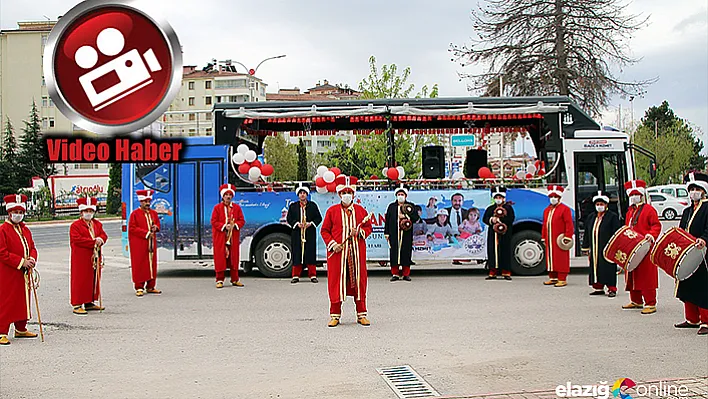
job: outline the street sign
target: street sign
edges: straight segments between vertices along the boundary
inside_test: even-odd
[[[475,144],[475,136],[473,135],[453,135],[451,138],[452,146],[474,146]]]

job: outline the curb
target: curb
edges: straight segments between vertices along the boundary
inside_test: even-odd
[[[40,221],[30,222],[25,222],[25,225],[30,226],[53,225],[69,224],[73,223],[76,219],[63,219],[59,220]],[[106,218],[98,218],[101,222],[120,221],[122,217],[108,217]]]

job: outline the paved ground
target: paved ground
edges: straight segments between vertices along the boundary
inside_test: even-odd
[[[245,276],[245,288],[214,289],[213,269],[163,263],[157,285],[165,294],[138,298],[133,295],[127,259],[121,257],[118,240],[109,241],[104,279],[106,312],[85,317],[73,316],[69,304],[68,249],[50,244],[37,229],[42,276],[40,301],[47,342],[14,340],[11,346],[0,348],[0,398],[141,398],[396,398],[375,369],[389,366],[410,365],[444,396],[483,395],[489,392],[553,391],[558,384],[593,384],[625,377],[640,381],[708,375],[708,340],[692,331],[676,331],[671,325],[682,319],[682,304],[672,297],[673,282],[662,272],[658,314],[646,316],[619,308],[627,299],[624,293],[614,299],[588,296],[586,271],[575,271],[567,288],[542,287],[543,277],[516,278],[512,281],[484,281],[482,271],[464,269],[415,271],[413,283],[390,283],[384,270],[371,271],[369,296],[371,328],[356,325],[352,302],[345,303],[343,326],[327,329],[328,311],[325,277],[320,284],[302,283],[292,286],[288,280]]]

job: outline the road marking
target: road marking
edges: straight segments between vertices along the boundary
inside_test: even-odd
[[[397,366],[377,369],[377,371],[398,397],[402,399],[415,398],[437,397],[442,396],[407,364],[402,366]]]

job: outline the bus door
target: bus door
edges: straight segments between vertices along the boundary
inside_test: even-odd
[[[210,220],[213,207],[220,201],[219,188],[224,179],[223,160],[218,159],[190,160],[175,165],[175,210],[174,227],[175,259],[198,259],[211,258],[213,254],[211,229]]]
[[[576,256],[580,255],[581,244],[585,229],[585,218],[594,211],[594,204],[592,200],[598,190],[608,193],[610,200],[609,209],[617,213],[623,221],[628,205],[628,200],[624,194],[624,184],[627,180],[627,168],[625,154],[621,152],[584,152],[575,154],[575,172],[576,214]]]

